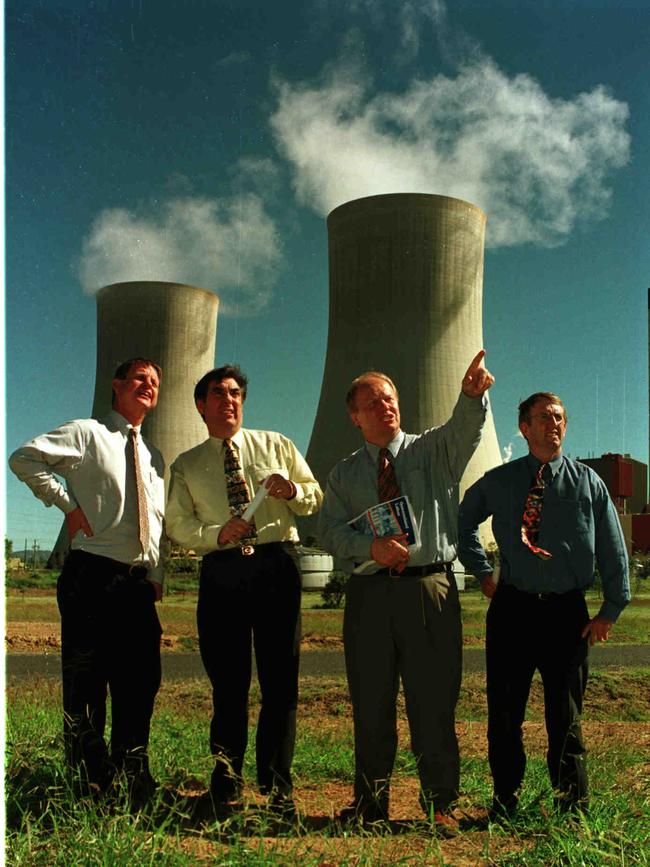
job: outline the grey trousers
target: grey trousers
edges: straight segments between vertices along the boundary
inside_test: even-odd
[[[426,812],[444,810],[459,796],[459,755],[455,727],[455,709],[459,694],[462,665],[462,635],[458,591],[452,574],[448,574],[450,586],[445,600],[439,599],[441,608],[426,590],[424,579],[419,577],[351,576],[347,588],[344,621],[344,640],[347,676],[353,707],[355,743],[355,802],[360,807],[373,809],[388,816],[389,785],[397,748],[396,701],[401,676],[411,737],[411,747],[416,760],[421,786],[421,804]]]

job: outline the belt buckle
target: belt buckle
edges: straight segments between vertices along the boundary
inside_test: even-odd
[[[255,548],[252,544],[241,545],[241,552],[243,556],[249,556],[253,554],[254,554]]]

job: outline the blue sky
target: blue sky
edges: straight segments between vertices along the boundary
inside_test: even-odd
[[[6,4],[6,244],[7,450],[69,418],[88,416],[92,405],[95,365],[95,303],[90,290],[123,279],[178,280],[215,290],[221,297],[216,362],[238,361],[251,377],[246,424],[285,431],[306,451],[320,391],[327,332],[327,243],[325,216],[332,207],[360,195],[410,191],[455,195],[481,205],[489,216],[484,285],[484,331],[489,367],[498,379],[491,395],[500,445],[518,456],[525,449],[516,435],[515,404],[535,389],[554,389],[564,397],[571,417],[565,448],[573,456],[617,450],[648,461],[647,288],[650,284],[650,110],[646,71],[650,8],[647,3],[522,0],[442,3],[299,0],[264,4],[248,0],[172,3],[165,0],[10,0]],[[57,511],[44,509],[9,473],[7,531],[19,549],[26,538],[49,548],[61,522]]]

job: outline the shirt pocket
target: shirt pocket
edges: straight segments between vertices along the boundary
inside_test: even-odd
[[[549,508],[545,511],[543,505],[541,528],[542,532],[551,530],[563,540],[591,536],[593,531],[593,518],[589,502],[581,500],[568,498],[559,498],[552,503],[548,504]]]
[[[250,464],[248,468],[248,474],[252,480],[256,490],[271,474],[278,474],[287,480],[289,477],[287,469],[272,463],[264,463],[256,462]]]

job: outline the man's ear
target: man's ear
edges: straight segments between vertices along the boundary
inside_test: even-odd
[[[519,430],[526,441],[528,440],[527,433],[529,426],[526,422],[523,421],[519,423]]]
[[[197,399],[195,402],[196,407],[203,420],[205,421],[205,400]]]

